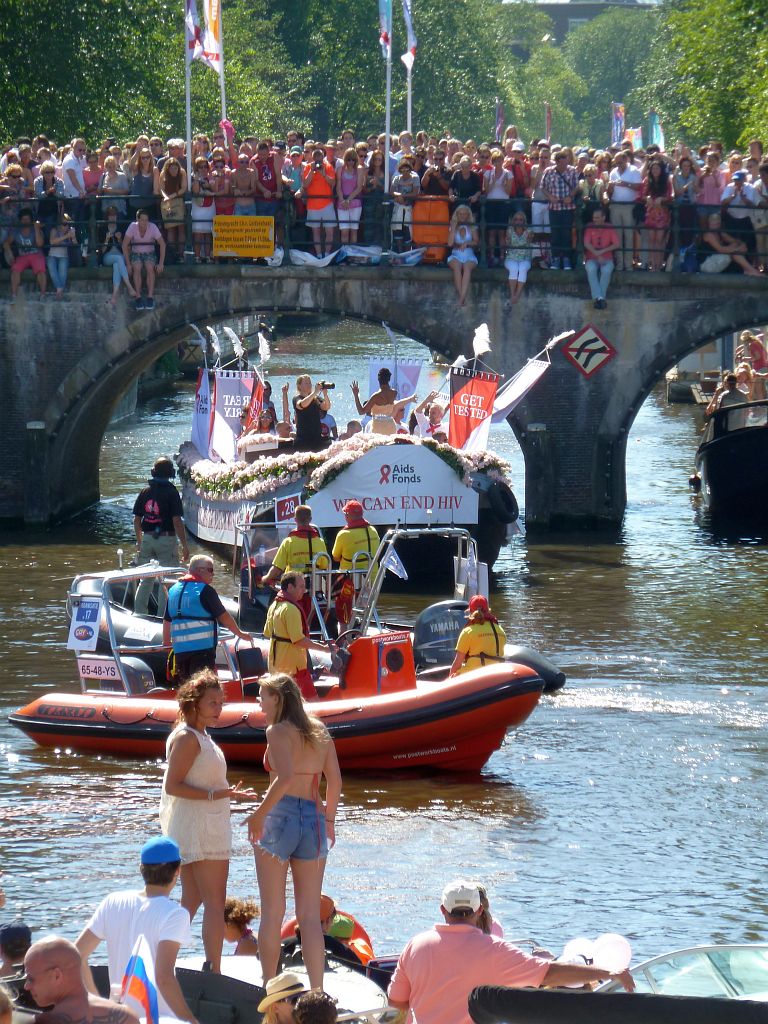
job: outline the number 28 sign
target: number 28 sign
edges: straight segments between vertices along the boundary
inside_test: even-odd
[[[301,492],[278,499],[275,499],[275,520],[276,524],[286,523],[293,520],[297,508],[301,503]]]

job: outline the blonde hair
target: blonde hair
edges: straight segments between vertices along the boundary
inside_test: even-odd
[[[457,207],[452,216],[449,229],[454,230],[459,223],[475,225],[475,220],[471,209],[465,203]],[[469,216],[468,219],[459,220],[459,215],[462,210],[466,210]]]
[[[14,1010],[14,1005],[12,997],[9,990],[4,984],[0,983],[0,1020],[12,1015]]]
[[[295,727],[305,743],[316,746],[329,738],[328,730],[321,721],[307,712],[300,690],[294,679],[285,673],[273,673],[262,678],[259,682],[260,690],[267,689],[277,697],[278,705],[276,723],[287,722]]]

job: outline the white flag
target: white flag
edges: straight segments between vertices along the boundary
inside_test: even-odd
[[[266,335],[262,331],[258,331],[258,347],[259,357],[262,363],[268,361],[271,357],[271,349]]]
[[[411,0],[402,0],[403,11],[407,36],[407,52],[401,56],[401,60],[409,71],[411,71],[414,63],[417,46],[417,39],[414,30],[412,19],[411,4]]]
[[[389,570],[395,575],[404,580],[408,580],[408,574],[402,561],[394,548],[390,548],[388,554],[383,558],[381,563],[384,568]]]
[[[229,338],[232,343],[234,353],[237,359],[242,359],[244,353],[244,349],[241,340],[233,330],[229,326],[224,326],[223,331]]]
[[[487,323],[483,323],[476,329],[472,344],[475,358],[478,358],[491,351],[490,337]]]
[[[196,0],[185,0],[185,18],[186,60],[188,64],[195,60],[200,60],[220,74],[223,66],[222,53],[222,28],[220,0],[203,0],[204,19],[205,23],[204,28],[200,24]]]
[[[548,360],[532,359],[506,384],[497,393],[493,408],[492,423],[498,423],[503,422],[549,368],[551,364]]]

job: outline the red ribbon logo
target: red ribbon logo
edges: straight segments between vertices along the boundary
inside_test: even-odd
[[[381,474],[379,482],[380,485],[388,483],[391,472],[391,466],[387,464],[383,464],[380,470]]]

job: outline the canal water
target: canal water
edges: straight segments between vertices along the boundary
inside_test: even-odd
[[[397,951],[411,934],[437,920],[442,883],[461,873],[484,880],[495,912],[510,937],[534,936],[556,951],[573,936],[617,931],[630,936],[636,959],[694,943],[768,939],[768,905],[764,891],[768,725],[765,678],[766,547],[758,538],[716,538],[702,522],[686,487],[700,426],[691,407],[668,407],[660,390],[649,397],[632,429],[628,447],[628,511],[620,538],[577,537],[534,543],[522,536],[503,552],[496,566],[492,603],[511,638],[547,652],[569,675],[565,691],[544,699],[529,721],[494,755],[480,778],[346,777],[336,847],[327,863],[326,890],[367,925],[378,954]],[[189,432],[193,391],[183,384],[166,397],[151,401],[103,439],[101,504],[48,534],[0,534],[0,798],[6,918],[19,912],[39,934],[54,930],[73,938],[104,893],[137,882],[137,849],[156,829],[162,765],[39,750],[6,723],[6,715],[34,695],[75,686],[72,657],[65,651],[64,593],[74,573],[114,565],[117,546],[132,550],[131,504],[156,454],[173,451]],[[332,408],[341,429],[354,413],[349,383],[356,376],[366,392],[367,358],[385,350],[381,329],[344,320],[281,338],[268,370],[277,385],[303,371],[337,382]],[[242,895],[255,893],[252,857],[238,822],[230,891]],[[522,458],[506,425],[494,429],[491,444],[509,457],[516,491],[524,506]],[[417,594],[392,598],[393,610],[413,615],[424,602]],[[445,372],[425,363],[419,392],[442,382]],[[232,776],[263,788],[264,775],[233,770]],[[401,354],[423,359],[426,349],[407,341]]]

